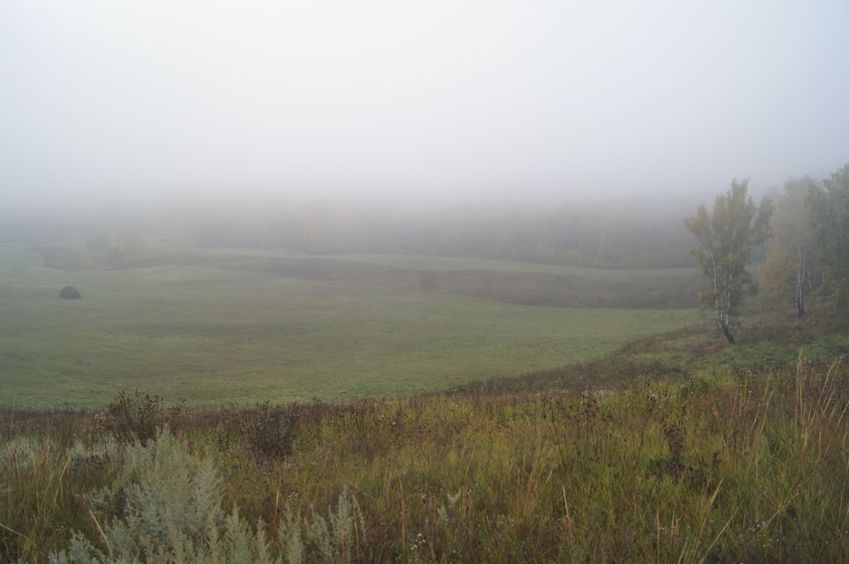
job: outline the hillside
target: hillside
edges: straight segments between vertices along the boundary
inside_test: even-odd
[[[849,557],[846,479],[849,438],[849,371],[841,359],[849,340],[845,321],[824,304],[813,318],[792,328],[774,311],[756,316],[747,341],[730,348],[707,334],[687,329],[643,340],[602,359],[563,370],[407,398],[244,408],[180,408],[143,395],[123,395],[101,412],[3,410],[0,458],[0,558],[67,561],[110,560],[134,555],[156,560],[181,554],[178,560],[272,561],[277,554],[285,561],[622,561],[841,561]]]

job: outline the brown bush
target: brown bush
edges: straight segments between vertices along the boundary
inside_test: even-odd
[[[142,394],[137,390],[131,395],[121,390],[113,402],[109,404],[106,410],[96,415],[96,420],[99,427],[112,433],[123,442],[138,440],[143,444],[155,438],[159,429],[167,424],[172,430],[178,427],[185,410],[183,399],[177,406],[165,407],[161,396]]]

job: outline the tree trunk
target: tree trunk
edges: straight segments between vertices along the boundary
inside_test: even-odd
[[[731,344],[735,344],[735,339],[727,326],[723,325],[722,330],[730,345]]]
[[[795,303],[797,311],[797,318],[800,319],[804,316],[805,312],[804,302],[805,282],[807,277],[806,264],[806,256],[801,246],[799,252],[799,266],[797,270],[796,283],[796,290]]]
[[[730,328],[730,320],[727,314],[723,313],[717,317],[717,324],[730,344],[735,344],[735,339],[731,333]]]

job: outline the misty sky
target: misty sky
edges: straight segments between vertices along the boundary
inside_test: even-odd
[[[1,0],[0,5],[0,191],[37,202],[80,193],[116,202],[205,194],[243,199],[256,195],[406,199],[497,198],[563,202],[579,194],[601,195],[666,191],[720,191],[735,177],[751,177],[753,185],[767,186],[806,172],[821,177],[849,160],[849,1],[558,1],[429,0],[425,2],[359,0],[263,1],[163,0]]]

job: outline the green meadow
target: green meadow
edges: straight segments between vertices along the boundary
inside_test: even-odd
[[[399,255],[304,256],[271,250],[230,249],[211,251],[161,244],[151,247],[137,264],[120,269],[92,262],[82,247],[62,244],[48,247],[0,246],[0,382],[3,404],[34,408],[104,406],[118,391],[138,389],[194,404],[329,400],[401,395],[446,389],[478,380],[540,371],[598,358],[635,339],[692,325],[700,315],[668,293],[669,307],[657,307],[657,298],[670,288],[683,294],[697,278],[694,269],[623,271],[566,268],[513,262]],[[65,285],[73,285],[84,295],[81,300],[62,300],[57,293]],[[643,305],[638,308],[618,307],[623,300]]]

